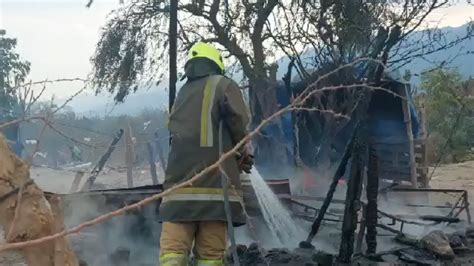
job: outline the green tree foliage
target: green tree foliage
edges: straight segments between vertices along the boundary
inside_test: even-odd
[[[196,41],[202,40],[216,44],[224,53],[226,60],[229,72],[241,69],[250,86],[258,91],[264,91],[270,77],[271,64],[285,54],[296,59],[295,66],[299,74],[306,78],[310,70],[326,68],[330,65],[349,62],[359,57],[377,57],[385,43],[391,29],[397,28],[403,32],[396,41],[396,48],[390,55],[389,65],[399,65],[438,49],[450,47],[471,36],[471,32],[451,43],[443,43],[425,36],[424,41],[410,42],[407,37],[424,25],[424,21],[429,14],[439,9],[455,5],[458,1],[414,1],[410,0],[394,1],[381,0],[351,1],[326,0],[322,1],[272,1],[255,0],[235,1],[201,0],[199,1],[179,1],[178,9],[179,15],[178,38],[178,65],[182,65],[186,55],[185,51]],[[128,94],[142,87],[149,81],[158,81],[167,73],[168,49],[169,2],[165,0],[133,1],[113,11],[108,18],[91,61],[93,65],[93,72],[91,78],[98,91],[106,90],[115,96],[116,102],[122,102]],[[257,98],[265,99],[268,95],[258,92],[263,95],[250,95],[251,102]],[[314,56],[309,57],[304,54],[309,49],[314,49]],[[252,107],[252,115],[258,111],[257,105]],[[437,35],[434,28],[428,35]]]
[[[472,154],[472,149],[474,145],[474,84],[473,80],[463,81],[459,73],[455,71],[444,69],[437,69],[423,74],[421,87],[426,93],[426,101],[427,129],[434,146],[436,158],[440,158],[446,162],[457,162],[468,159]]]
[[[425,19],[435,11],[458,3],[452,0],[440,1],[436,0],[418,1],[407,0],[397,1],[377,0],[355,1],[339,1],[335,0],[311,1],[254,0],[232,1],[210,0],[189,1],[178,1],[178,66],[184,65],[186,51],[195,41],[206,41],[214,44],[223,51],[227,67],[226,74],[239,73],[233,78],[242,78],[242,83],[247,88],[252,127],[257,125],[280,108],[277,98],[275,61],[286,55],[292,60],[295,71],[302,80],[290,90],[295,96],[323,74],[358,58],[371,58],[380,59],[386,49],[388,57],[387,67],[392,68],[400,67],[417,57],[451,47],[472,36],[471,31],[453,41],[443,42],[444,38],[436,38],[436,28],[426,33],[424,37],[411,40],[410,36],[425,25]],[[93,65],[91,79],[98,91],[105,90],[114,95],[117,102],[122,102],[128,94],[166,77],[169,59],[168,48],[169,0],[133,1],[112,12],[104,28],[91,61]],[[339,119],[328,113],[300,111],[293,121],[299,132],[309,132],[303,137],[312,143],[307,162],[315,164],[322,160],[313,153],[326,156],[331,145],[348,120]],[[253,139],[258,165],[261,157],[275,165],[286,165],[289,145],[285,145],[282,122],[275,118],[274,125],[282,129]],[[327,91],[311,97],[304,107],[332,111],[350,116],[354,108],[357,89]],[[326,79],[311,88],[355,83],[361,74],[347,69],[347,74],[340,71],[332,80]],[[376,66],[368,63],[366,75],[371,76]],[[286,72],[291,76],[291,68]]]
[[[21,59],[19,54],[15,50],[17,43],[17,39],[6,37],[6,31],[1,29],[0,30],[0,114],[6,117],[14,115],[14,110],[17,105],[17,99],[16,86],[24,82],[30,70],[30,63]]]

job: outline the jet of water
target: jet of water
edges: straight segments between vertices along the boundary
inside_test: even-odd
[[[301,236],[305,233],[302,230],[291,216],[288,210],[283,206],[278,198],[270,188],[255,168],[250,175],[251,183],[256,195],[262,214],[267,225],[273,236],[277,239],[284,245],[295,245],[301,240]]]

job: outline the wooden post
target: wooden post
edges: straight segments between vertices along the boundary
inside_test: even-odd
[[[172,107],[174,103],[175,99],[176,92],[177,70],[177,18],[178,0],[170,0],[170,13],[169,36],[169,113],[171,113]]]
[[[423,187],[427,188],[429,186],[428,173],[428,166],[426,148],[427,138],[428,136],[426,128],[426,116],[425,101],[425,97],[423,97],[422,102],[422,104],[420,112],[420,121],[422,134],[421,147],[421,155],[422,155],[420,164],[422,181]]]
[[[70,189],[69,192],[70,193],[72,193],[77,192],[79,185],[84,175],[84,172],[82,171],[77,171],[74,179]]]
[[[170,0],[170,7],[169,30],[169,115],[171,115],[172,109],[175,101],[176,93],[177,71],[177,23],[178,17],[177,19],[178,0]],[[169,144],[171,145],[172,137],[170,132]]]
[[[166,164],[166,162],[164,157],[163,150],[160,143],[158,132],[155,132],[155,143],[156,151],[161,165],[162,171],[163,169],[163,174],[165,174]]]
[[[360,199],[366,159],[367,143],[367,127],[366,122],[364,119],[358,131],[356,137],[353,149],[350,173],[346,194],[344,214],[341,233],[341,239],[338,258],[336,259],[341,263],[350,263],[354,249],[354,233],[357,226],[358,214],[358,210],[361,205]]]
[[[407,91],[407,86],[405,85],[401,91],[400,94],[402,103],[402,107],[404,116],[404,120],[409,144],[409,149],[410,171],[410,175],[413,189],[418,187],[418,183],[416,171],[416,165],[414,151],[414,144],[412,127],[411,120],[411,115],[408,104],[408,100],[406,99],[408,94]]]
[[[155,162],[155,158],[152,145],[150,144],[152,143],[147,143],[148,156],[149,160],[150,170],[153,186],[154,185],[158,184],[158,179],[157,175]]]
[[[333,177],[332,183],[331,183],[326,196],[317,216],[312,225],[311,230],[306,240],[306,241],[300,243],[300,247],[306,247],[311,246],[311,243],[314,237],[318,232],[323,219],[326,212],[333,198],[338,182],[343,175],[346,171],[346,167],[349,160],[352,155],[353,146],[354,144],[358,128],[358,123],[356,126],[349,141],[346,145],[345,150],[343,156]]]
[[[354,249],[354,233],[357,226],[358,212],[362,204],[360,200],[364,173],[366,169],[368,158],[368,140],[369,136],[368,127],[368,110],[372,95],[371,93],[366,93],[364,98],[356,113],[356,117],[360,119],[355,129],[353,146],[351,154],[351,166],[346,195],[344,213],[341,234],[341,238],[339,250],[339,254],[337,260],[340,263],[350,263]],[[366,227],[371,220],[368,220],[366,215]]]
[[[370,142],[368,153],[367,179],[366,192],[367,206],[366,204],[365,209],[364,216],[365,214],[366,236],[367,254],[375,254],[377,247],[377,232],[376,228],[378,220],[378,210],[377,203],[379,187],[378,160],[377,152],[374,144]]]
[[[426,122],[426,115],[425,102],[426,100],[424,96],[423,96],[421,101],[422,101],[420,109],[420,122],[423,139],[427,140],[426,139],[427,137]]]
[[[125,136],[124,140],[125,144],[125,162],[127,169],[127,184],[129,188],[133,188],[133,163],[134,157],[132,137],[132,131],[129,121],[125,131]]]
[[[366,213],[366,206],[364,205],[362,205],[362,212],[361,219],[359,225],[359,229],[357,237],[355,249],[354,254],[362,254],[362,250],[363,240],[366,230],[366,219],[365,221]]]

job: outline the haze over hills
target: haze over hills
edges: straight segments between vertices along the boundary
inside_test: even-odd
[[[93,92],[84,93],[78,96],[69,104],[77,114],[88,116],[97,116],[104,117],[102,116],[128,114],[133,115],[138,114],[145,109],[167,109],[168,99],[168,93],[166,87],[160,87],[154,87],[147,91],[143,90],[129,95],[124,103],[115,104],[111,95],[103,93],[96,96]]]
[[[143,109],[152,108],[166,109],[168,100],[167,84],[168,80],[164,80],[157,86],[140,90],[136,93],[132,93],[126,98],[125,102],[114,106],[113,97],[107,94],[103,94],[96,96],[92,93],[83,94],[75,98],[70,104],[76,113],[88,116],[120,115],[123,114],[139,114]],[[450,61],[447,67],[457,68],[462,75],[466,78],[474,75],[474,52],[467,53],[468,50],[474,50],[474,37],[456,46],[448,49],[439,51],[421,58],[417,58],[400,70],[409,69],[415,76],[411,82],[418,83],[419,79],[416,75],[435,66],[433,62],[439,63],[443,61]],[[447,42],[454,40],[458,36],[464,36],[469,25],[466,24],[459,27],[446,27],[441,29],[445,36]],[[286,71],[289,62],[288,58],[282,58],[277,61],[279,66],[278,78],[281,78]],[[412,34],[412,39],[421,38],[422,32]],[[239,81],[239,76],[234,77]],[[178,89],[182,83],[178,83]],[[453,57],[459,54],[461,55],[454,58]]]

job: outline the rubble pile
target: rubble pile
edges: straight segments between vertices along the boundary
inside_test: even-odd
[[[383,262],[398,263],[402,262],[417,265],[474,265],[474,228],[469,227],[464,231],[459,231],[449,234],[447,234],[440,230],[435,230],[418,239],[412,236],[404,235],[399,235],[394,238],[396,242],[403,243],[406,247],[395,248],[391,250],[379,253],[369,258],[375,261]]]
[[[435,255],[441,259],[450,260],[454,259],[455,255],[448,238],[442,231],[436,230],[429,233],[423,237],[420,241],[420,247],[430,251]]]
[[[5,238],[7,242],[17,242],[35,239],[50,235],[63,230],[64,225],[60,200],[58,196],[52,196],[47,200],[42,190],[31,180],[29,172],[29,166],[10,151],[3,136],[0,133],[0,227],[3,228]],[[25,248],[21,251],[28,265],[32,266],[55,265],[67,265],[71,266],[78,265],[77,259],[66,238],[57,238],[59,239],[42,244]]]
[[[265,265],[331,265],[334,259],[333,255],[319,251],[308,249],[296,249],[292,251],[282,248],[278,248],[267,250],[260,247],[256,242],[248,246],[243,245],[239,245],[237,249],[241,265],[255,265],[253,266]],[[233,261],[230,251],[227,259],[231,264]]]
[[[368,256],[360,254],[355,255],[353,260],[352,265],[388,265],[419,265],[474,265],[474,226],[463,231],[459,231],[451,234],[445,234],[443,231],[435,230],[418,239],[410,236],[396,236],[398,242],[405,240],[403,247],[398,247],[372,255]],[[237,249],[241,265],[253,266],[266,265],[332,265],[337,262],[337,254],[331,254],[311,248],[297,248],[293,250],[279,248],[266,250],[255,243],[248,246],[238,244]],[[230,263],[234,262],[229,250],[227,258]]]

